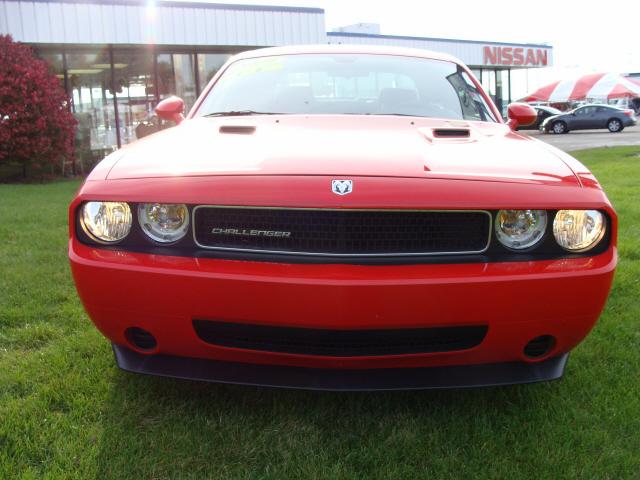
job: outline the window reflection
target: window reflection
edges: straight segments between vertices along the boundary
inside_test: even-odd
[[[185,103],[185,111],[188,112],[195,102],[196,97],[195,73],[193,55],[189,54],[175,54],[173,57],[175,84],[176,86],[174,94],[183,99]]]
[[[208,83],[223,65],[231,56],[230,54],[199,54],[197,55],[199,75],[198,75],[200,84],[199,87],[199,91],[202,92]]]
[[[161,54],[157,56],[158,68],[159,94],[161,99],[174,95],[181,97],[185,103],[185,110],[188,112],[195,102],[196,98],[195,73],[193,55],[189,54]]]
[[[115,150],[118,144],[117,139],[113,95],[110,84],[111,71],[108,50],[100,50],[66,54],[68,85],[72,101],[72,111],[78,123],[76,134],[76,155],[82,168],[90,168],[107,154]]]
[[[51,53],[39,52],[38,57],[46,62],[49,68],[56,76],[60,81],[62,87],[64,88],[64,70],[63,55],[60,53]]]
[[[157,121],[154,117],[154,109],[156,102],[153,68],[154,55],[150,52],[122,52],[114,51],[114,73],[118,106],[118,114],[121,144],[126,144],[144,136],[148,133],[150,127],[152,131]]]

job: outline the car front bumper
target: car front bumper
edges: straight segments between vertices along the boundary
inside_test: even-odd
[[[238,261],[145,254],[93,248],[71,239],[69,249],[72,270],[82,302],[96,326],[114,345],[117,361],[123,369],[143,373],[235,383],[346,390],[477,386],[550,380],[562,375],[567,353],[585,337],[596,322],[606,302],[616,263],[616,247],[592,257],[524,262],[366,266],[362,265],[317,265]],[[344,357],[269,352],[213,345],[200,339],[193,328],[193,319],[316,329],[341,329],[350,330],[485,325],[489,327],[483,342],[472,348],[448,352]],[[124,332],[132,326],[150,331],[157,340],[157,348],[143,352],[130,343]],[[522,351],[531,338],[549,334],[556,339],[553,348],[543,357],[533,360]]]
[[[275,365],[264,365],[163,355],[145,355],[120,345],[112,345],[118,367],[128,372],[182,379],[255,386],[312,390],[342,391],[410,390],[485,387],[542,382],[561,378],[568,359],[568,353],[535,363],[516,362],[455,366],[400,368],[346,369],[313,368]]]

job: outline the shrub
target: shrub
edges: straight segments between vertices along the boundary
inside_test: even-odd
[[[0,35],[0,164],[17,163],[21,165],[24,177],[35,168],[44,168],[59,164],[64,159],[73,160],[74,148],[74,129],[76,122],[68,108],[69,100],[59,80],[50,70],[46,62],[36,57],[31,47],[13,41],[9,35]]]

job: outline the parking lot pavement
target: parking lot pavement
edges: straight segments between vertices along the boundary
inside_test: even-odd
[[[565,151],[577,150],[591,148],[609,146],[640,145],[640,125],[625,128],[621,133],[611,133],[606,130],[591,130],[573,131],[566,134],[544,134],[535,130],[530,131],[526,130],[521,132],[536,138],[555,146]]]

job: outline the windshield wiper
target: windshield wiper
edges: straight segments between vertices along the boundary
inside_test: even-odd
[[[389,116],[413,117],[422,118],[428,118],[427,116],[421,115],[402,113],[389,112],[385,112],[383,113],[365,113],[365,115]]]
[[[227,111],[214,112],[203,115],[206,117],[229,116],[241,116],[264,115],[280,115],[283,113],[273,112],[262,112],[251,110],[231,110]]]

